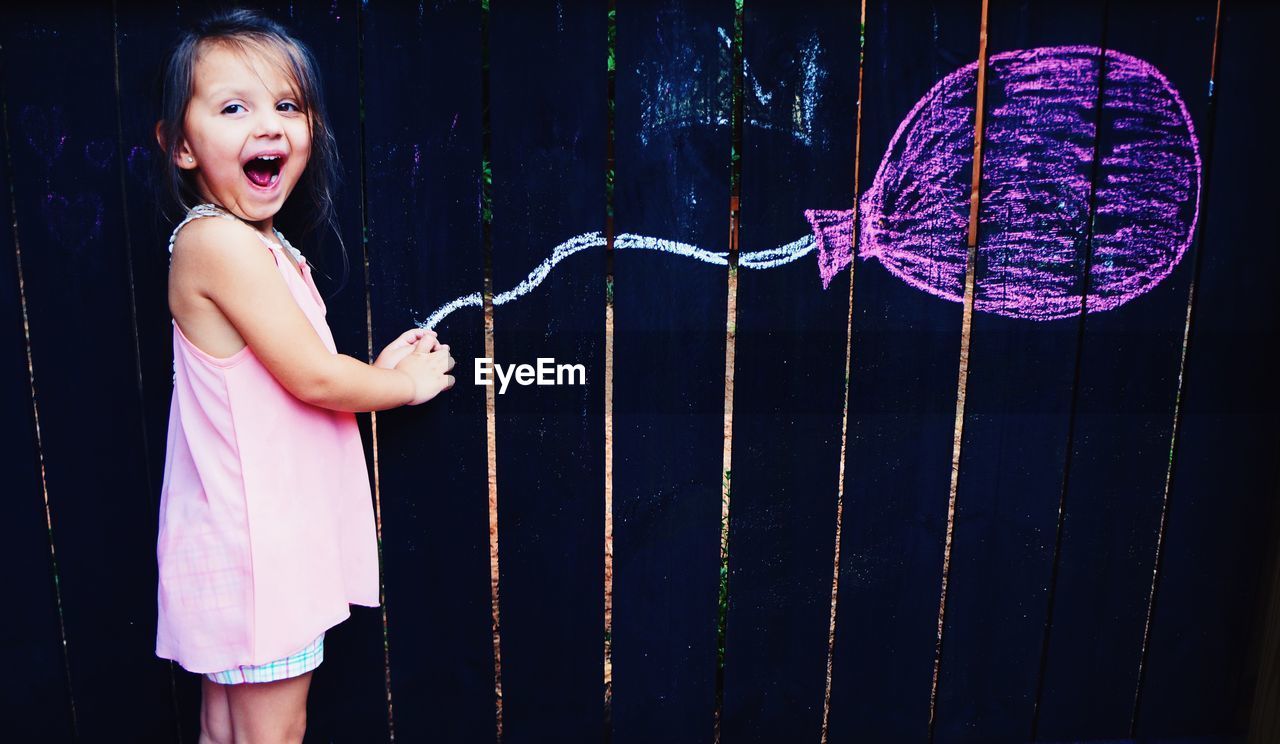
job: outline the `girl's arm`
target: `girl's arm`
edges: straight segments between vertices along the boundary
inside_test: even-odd
[[[399,370],[378,368],[346,355],[329,352],[284,283],[272,255],[248,225],[223,219],[201,219],[184,226],[175,242],[171,271],[184,271],[202,295],[211,299],[277,381],[296,398],[313,405],[340,411],[378,411],[409,404],[415,396],[414,378]]]

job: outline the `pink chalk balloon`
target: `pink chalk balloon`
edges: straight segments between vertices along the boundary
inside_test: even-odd
[[[989,57],[974,309],[1016,318],[1048,320],[1110,310],[1152,289],[1173,271],[1190,244],[1198,217],[1201,177],[1199,146],[1186,105],[1164,75],[1151,64],[1122,52],[1087,46],[1056,46],[1006,52]],[[972,173],[977,62],[950,73],[917,102],[896,130],[869,189],[860,197],[860,258],[874,258],[905,283],[941,298],[958,302],[963,299]],[[853,210],[805,210],[817,242],[819,269],[824,288],[853,260]],[[1087,251],[1092,251],[1087,297],[1083,274]],[[1092,231],[1089,224],[1090,197],[1096,202]],[[1102,77],[1101,113],[1097,92]]]

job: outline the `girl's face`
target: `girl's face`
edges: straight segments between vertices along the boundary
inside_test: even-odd
[[[225,44],[208,44],[201,50],[194,68],[194,89],[184,123],[184,141],[177,151],[177,166],[194,172],[196,184],[205,200],[214,201],[246,221],[266,224],[280,209],[305,170],[311,149],[311,128],[307,113],[301,110],[301,100],[283,59],[271,59],[251,46],[240,50]]]

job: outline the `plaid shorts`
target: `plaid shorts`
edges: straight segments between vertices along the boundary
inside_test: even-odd
[[[232,669],[214,673],[206,673],[206,677],[215,682],[228,685],[233,684],[270,682],[298,676],[314,669],[322,662],[324,649],[323,642],[325,635],[323,631],[315,640],[294,654],[277,660],[259,665],[241,666]]]

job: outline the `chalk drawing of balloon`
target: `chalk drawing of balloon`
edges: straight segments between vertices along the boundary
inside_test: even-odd
[[[989,56],[988,65],[975,310],[1038,322],[1080,315],[1084,293],[1087,312],[1109,311],[1153,288],[1173,271],[1191,242],[1198,216],[1201,173],[1199,146],[1186,105],[1167,79],[1152,64],[1123,53],[1091,46],[1056,46],[1006,52]],[[805,210],[812,233],[779,247],[739,254],[740,268],[771,269],[816,251],[822,288],[857,257],[876,260],[895,277],[936,297],[956,302],[963,299],[978,70],[976,61],[949,74],[920,99],[896,129],[869,189],[859,199],[860,240],[854,250],[854,210]],[[495,306],[514,301],[536,287],[561,260],[581,251],[606,245],[601,233],[591,231],[563,242],[515,288],[494,296]],[[725,266],[729,255],[674,241],[623,233],[615,237],[615,250],[655,250]],[[478,291],[437,308],[421,325],[432,329],[457,308],[482,306]],[[1092,232],[1088,223],[1091,181],[1095,183]],[[1092,252],[1087,288],[1083,276],[1087,253]]]
[[[1113,49],[1105,52],[1101,113],[1098,108],[1100,49],[1086,46],[1059,46],[1000,53],[989,58],[975,309],[1018,318],[1047,320],[1080,314],[1085,256],[1092,249],[1087,311],[1108,311],[1153,288],[1174,269],[1191,241],[1198,215],[1202,165],[1193,125],[1182,98],[1153,65]],[[876,258],[889,272],[916,288],[950,301],[962,301],[966,261],[977,62],[948,75],[919,101],[896,130],[869,189],[859,199],[859,258]],[[852,211],[809,210],[805,213],[817,234],[820,272],[824,286],[852,259]],[[1093,233],[1088,230],[1090,183],[1094,178],[1095,134],[1100,128]]]

